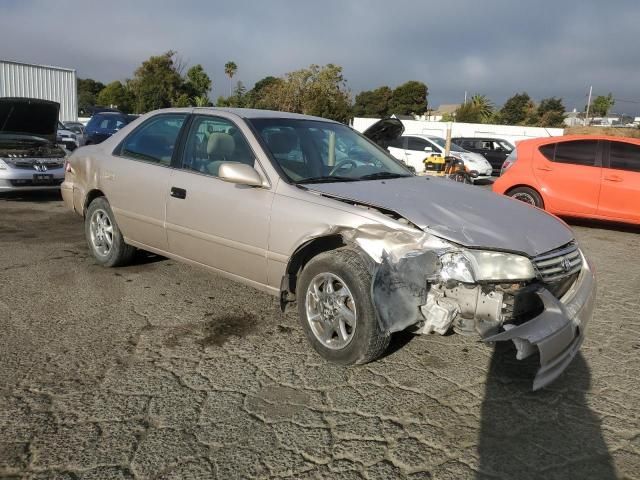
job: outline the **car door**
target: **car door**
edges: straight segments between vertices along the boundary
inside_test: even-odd
[[[423,138],[411,136],[407,136],[407,144],[405,152],[406,154],[406,163],[414,168],[419,172],[424,171],[424,160],[434,153],[438,153],[432,143]]]
[[[407,162],[406,147],[407,141],[407,137],[399,137],[391,142],[390,141],[387,148],[391,155],[395,158],[405,163]]]
[[[257,169],[262,177],[267,180],[240,128],[229,119],[220,116],[198,115],[193,117],[184,139],[182,152],[173,171],[167,188],[166,225],[170,252],[184,258],[263,285],[267,283],[267,249],[270,212],[274,193],[269,187],[253,187],[226,182],[218,176],[220,165],[226,162],[238,162],[248,164]]]
[[[533,152],[533,166],[534,174],[540,185],[547,209],[557,213],[587,215],[596,214],[600,192],[601,176],[601,164],[602,149],[600,140],[590,139],[553,142],[543,145]]]
[[[120,228],[126,238],[155,249],[167,251],[167,238],[164,226],[166,195],[171,170],[170,166],[180,132],[188,114],[168,113],[153,116],[130,133],[116,148],[100,172],[102,187],[109,201]]]
[[[598,208],[598,215],[609,218],[635,222],[640,222],[640,145],[622,141],[607,141],[605,145],[605,160],[602,171],[602,184]]]
[[[481,143],[483,155],[491,165],[496,175],[500,170],[505,159],[508,154],[502,147],[498,142],[492,139],[482,139]]]

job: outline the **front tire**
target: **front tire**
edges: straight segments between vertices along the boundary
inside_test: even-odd
[[[507,192],[507,196],[522,201],[531,205],[539,208],[544,209],[544,202],[542,198],[538,192],[531,188],[527,187],[519,187]]]
[[[98,197],[92,201],[87,210],[85,217],[85,234],[89,248],[95,259],[102,265],[108,267],[113,267],[125,265],[131,262],[135,254],[136,249],[125,243],[124,239],[115,221],[115,218],[108,202],[105,197]]]
[[[308,339],[316,351],[324,358],[332,362],[346,365],[367,363],[376,359],[382,355],[389,345],[390,336],[380,330],[371,296],[371,274],[361,253],[351,248],[344,248],[338,250],[322,253],[312,259],[304,268],[298,280],[297,287],[299,321]]]

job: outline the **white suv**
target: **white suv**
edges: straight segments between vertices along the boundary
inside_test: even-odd
[[[417,173],[424,172],[424,159],[433,154],[444,155],[446,140],[440,137],[421,134],[405,134],[390,143],[388,147],[389,152],[396,158],[414,168]],[[474,181],[490,179],[492,174],[492,165],[481,155],[476,153],[470,152],[451,142],[450,155],[463,161],[466,167],[470,170],[478,172],[478,176]]]

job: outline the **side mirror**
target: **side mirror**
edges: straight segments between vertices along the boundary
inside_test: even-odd
[[[218,175],[220,179],[232,183],[249,186],[263,186],[263,180],[255,169],[249,165],[236,162],[225,162],[219,165]]]
[[[424,148],[424,151],[429,152],[433,151],[433,148],[430,146],[428,146]]]

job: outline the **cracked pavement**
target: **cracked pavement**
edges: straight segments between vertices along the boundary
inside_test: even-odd
[[[530,392],[535,360],[518,363],[509,344],[495,350],[466,337],[397,335],[386,358],[364,366],[345,368],[326,363],[311,350],[298,324],[294,310],[280,314],[276,299],[204,271],[166,259],[140,254],[134,266],[115,269],[100,268],[90,257],[83,236],[82,219],[67,211],[57,195],[0,196],[0,477],[36,479],[261,478],[329,479],[640,479],[640,265],[634,256],[640,249],[640,230],[598,225],[573,225],[579,241],[595,265],[599,282],[597,307],[584,347],[562,377],[543,391]]]

